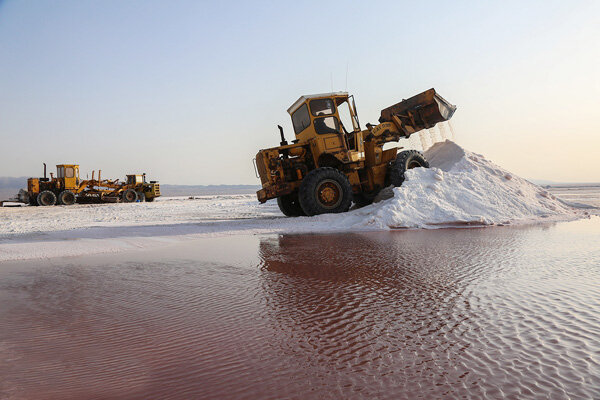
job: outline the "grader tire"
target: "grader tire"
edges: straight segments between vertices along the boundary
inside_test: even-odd
[[[302,216],[306,215],[301,206],[299,200],[297,192],[281,196],[277,198],[277,203],[281,211],[285,216],[290,217],[295,217]]]
[[[390,165],[389,183],[396,187],[401,186],[405,179],[405,172],[410,169],[420,167],[429,168],[429,164],[421,152],[414,150],[406,150],[408,151],[403,151],[398,154],[395,161]]]
[[[128,203],[136,202],[138,198],[137,196],[137,192],[133,189],[128,189],[124,191],[122,197],[123,202]]]
[[[346,176],[341,172],[336,169],[328,167],[322,167],[312,171],[305,177],[300,186],[299,191],[299,200],[301,207],[307,216],[312,216],[327,213],[339,213],[348,211],[352,202],[352,188]]]
[[[68,190],[64,190],[59,194],[58,199],[58,204],[65,205],[71,205],[75,204],[76,200],[75,194],[72,192]]]
[[[56,204],[57,200],[56,195],[52,192],[48,190],[45,190],[38,194],[37,199],[37,203],[41,206],[52,206]]]

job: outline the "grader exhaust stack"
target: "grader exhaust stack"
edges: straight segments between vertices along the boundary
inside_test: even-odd
[[[408,99],[404,100],[381,111],[381,115],[379,119],[379,123],[388,122],[395,122],[407,137],[411,134],[435,126],[435,124],[449,120],[456,110],[456,107],[437,94],[433,88]]]

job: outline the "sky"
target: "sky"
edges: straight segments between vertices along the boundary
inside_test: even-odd
[[[150,178],[172,184],[258,184],[251,161],[258,150],[279,144],[277,125],[283,126],[289,140],[293,133],[287,109],[301,94],[346,90],[355,96],[361,123],[376,123],[381,109],[432,87],[458,108],[452,120],[457,142],[523,177],[563,182],[600,182],[600,1],[427,1],[228,2],[176,1],[32,1],[0,0],[0,176],[41,176],[43,164],[80,163],[82,175],[101,168],[103,177],[120,178],[127,173],[146,172]]]

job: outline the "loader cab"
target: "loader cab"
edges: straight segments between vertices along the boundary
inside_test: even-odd
[[[145,178],[145,174],[132,174],[130,175],[126,175],[127,180],[127,184],[134,185],[140,184],[146,182]]]
[[[302,96],[288,109],[296,137],[298,142],[307,142],[313,140],[312,145],[316,147],[319,154],[326,153],[339,154],[343,152],[353,151],[355,152],[362,151],[362,142],[357,135],[360,131],[356,109],[354,105],[353,96],[349,96],[347,92],[334,92],[328,93]],[[340,115],[341,108],[346,106],[351,122],[343,125]]]
[[[57,170],[57,174],[56,178],[60,185],[63,190],[74,190],[78,188],[79,182],[79,165],[71,164],[62,164],[56,166]]]

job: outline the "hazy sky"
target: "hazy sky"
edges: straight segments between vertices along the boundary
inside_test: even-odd
[[[193,184],[258,184],[250,161],[258,149],[278,145],[277,123],[283,125],[289,139],[293,135],[287,109],[301,94],[326,92],[336,90],[346,89],[355,95],[361,122],[376,122],[381,109],[431,87],[459,108],[452,121],[459,143],[524,177],[562,181],[600,181],[600,1],[534,1],[460,2],[440,1],[274,2],[126,1],[0,1],[0,176],[40,176],[42,163],[78,162],[83,173],[101,168],[105,177],[120,177],[129,172],[141,171],[164,183]]]

